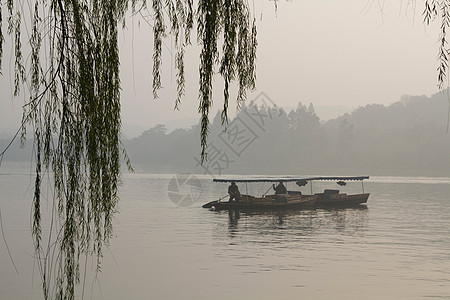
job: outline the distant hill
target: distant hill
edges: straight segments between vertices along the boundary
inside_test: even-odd
[[[422,96],[406,96],[400,101],[388,106],[374,104],[359,108],[352,112],[325,123],[323,127],[331,144],[337,149],[335,158],[339,157],[340,165],[369,168],[380,168],[386,170],[394,170],[406,172],[418,172],[428,170],[450,170],[450,136],[447,132],[447,125],[449,105],[449,100],[445,93],[439,93],[430,97]]]
[[[400,175],[450,176],[450,136],[447,132],[449,105],[449,97],[444,93],[438,93],[429,97],[423,96],[405,96],[399,101],[388,106],[377,104],[367,105],[328,121],[321,122],[312,104],[306,105],[298,103],[297,108],[289,111],[275,107],[251,105],[242,108],[239,113],[223,127],[219,111],[212,120],[209,133],[208,160],[201,166],[200,161],[200,144],[199,125],[194,125],[187,129],[177,129],[169,133],[165,125],[161,124],[143,132],[137,137],[123,141],[129,157],[137,169],[142,168],[146,171],[179,173],[190,172],[216,175],[228,173],[259,174],[285,174]],[[29,160],[31,156],[31,142],[25,150],[20,150],[18,141],[14,141],[13,146],[3,159],[8,160]],[[8,144],[10,140],[0,140],[1,150]]]
[[[202,166],[198,164],[200,150],[198,125],[188,129],[182,129],[167,133],[164,125],[160,125],[145,132],[139,137],[125,142],[131,159],[138,164],[160,165],[190,172],[218,174],[223,173],[294,174],[363,174],[405,175],[446,174],[450,169],[450,135],[446,134],[447,116],[449,106],[448,99],[444,93],[439,93],[430,97],[422,96],[404,96],[400,101],[388,106],[373,104],[362,107],[321,124],[312,104],[308,106],[299,103],[296,109],[287,112],[280,108],[251,106],[243,108],[234,119],[230,120],[226,132],[221,124],[219,112],[213,119],[209,136],[210,149],[210,159]]]

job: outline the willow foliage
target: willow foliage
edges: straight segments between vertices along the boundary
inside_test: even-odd
[[[60,1],[36,1],[29,12],[23,12],[24,4],[11,1],[7,2],[8,20],[8,34],[13,35],[15,64],[14,89],[16,96],[24,86],[29,99],[23,106],[22,134],[24,138],[27,128],[33,129],[36,166],[36,173],[32,211],[33,216],[32,231],[39,270],[42,277],[44,298],[73,299],[75,286],[80,280],[79,258],[81,254],[97,253],[99,269],[103,245],[112,234],[112,218],[117,206],[118,197],[117,189],[120,177],[120,88],[117,20],[123,17],[126,1]],[[55,206],[59,219],[53,223],[49,233],[43,234],[41,217],[42,195],[41,191],[43,178],[49,170],[53,175]],[[29,49],[29,64],[25,66],[22,52]],[[22,46],[22,32],[29,33],[26,47]],[[32,19],[22,25],[24,15]],[[44,244],[43,237],[50,239]]]
[[[176,109],[184,93],[184,48],[191,43],[191,31],[197,22],[197,39],[202,48],[200,55],[199,110],[201,116],[201,136],[202,158],[206,158],[206,150],[209,121],[208,117],[212,102],[213,78],[218,69],[225,82],[222,120],[226,123],[229,98],[229,86],[234,79],[239,85],[238,102],[245,99],[247,90],[255,85],[256,35],[255,20],[251,19],[247,2],[243,0],[199,0],[196,11],[192,0],[152,0],[150,7],[145,1],[127,0],[53,0],[19,1],[7,0],[0,3],[0,63],[1,67],[5,36],[9,36],[13,45],[14,77],[14,95],[23,95],[27,100],[23,106],[22,137],[31,129],[34,136],[35,168],[36,172],[32,210],[32,232],[37,260],[41,276],[44,299],[74,299],[76,285],[80,282],[80,256],[95,254],[97,258],[97,270],[101,268],[102,249],[112,235],[112,218],[117,209],[121,155],[127,156],[120,145],[120,93],[118,35],[118,26],[124,22],[128,9],[133,13],[144,10],[150,11],[153,18],[154,49],[153,56],[153,94],[156,99],[161,85],[162,40],[169,35],[174,38],[176,47],[175,64],[178,88],[175,103]],[[54,200],[49,229],[43,230],[42,216],[43,184],[45,177],[53,183]]]
[[[438,73],[438,85],[440,89],[444,88],[445,80],[448,76],[449,68],[448,70],[448,65],[450,49],[448,46],[447,35],[447,31],[450,26],[450,1],[446,0],[426,0],[423,14],[424,16],[424,21],[427,25],[436,20],[440,22],[439,49],[438,55],[439,65],[437,69]]]

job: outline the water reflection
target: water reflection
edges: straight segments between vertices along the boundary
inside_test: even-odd
[[[231,238],[242,237],[251,237],[264,236],[267,238],[271,236],[276,237],[291,235],[300,236],[307,236],[317,234],[327,234],[350,235],[360,234],[367,230],[369,209],[364,205],[356,207],[302,210],[260,211],[244,211],[240,210],[218,211],[213,212],[217,217],[217,224],[215,227],[215,232],[218,238],[224,238],[225,229],[228,229],[226,236]]]
[[[229,221],[228,225],[229,233],[232,235],[238,232],[238,222],[240,218],[240,211],[238,210],[229,210],[228,213]]]

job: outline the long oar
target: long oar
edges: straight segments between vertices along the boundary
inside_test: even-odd
[[[274,187],[273,186],[269,187],[269,189],[262,195],[265,196],[269,191],[270,190]]]
[[[217,201],[219,201],[227,197],[228,196],[230,195],[226,195],[222,197]]]

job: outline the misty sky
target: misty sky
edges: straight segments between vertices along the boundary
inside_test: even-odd
[[[337,115],[343,111],[372,103],[389,104],[399,100],[402,95],[430,95],[437,92],[437,77],[438,25],[427,27],[422,22],[423,1],[417,1],[416,7],[406,5],[408,1],[391,1],[385,3],[382,12],[377,1],[354,0],[340,1],[327,0],[280,2],[276,13],[272,1],[251,1],[257,21],[258,33],[257,68],[257,90],[248,95],[249,101],[263,91],[278,105],[289,109],[295,107],[299,101],[305,104],[313,103],[320,118],[329,118],[333,112]],[[163,48],[164,54],[162,82],[164,88],[160,91],[158,100],[152,100],[151,83],[153,43],[151,31],[146,22],[128,19],[127,28],[121,31],[120,49],[121,53],[122,113],[125,134],[130,136],[141,130],[149,129],[158,123],[167,124],[169,128],[189,126],[198,120],[198,64],[199,46],[194,46],[186,51],[187,90],[180,111],[173,111],[176,89],[176,72],[172,70],[173,60],[170,52],[174,50],[171,40],[167,38]],[[11,99],[12,78],[8,77],[8,70],[11,65],[9,54],[11,45],[7,43],[4,55],[3,70],[4,75],[0,77],[1,98],[0,117],[0,136],[4,137],[15,130],[20,123],[22,99]],[[217,75],[215,84],[213,115],[221,107],[223,99],[222,92],[222,79]],[[232,116],[236,106],[234,90],[230,107]],[[191,38],[195,44],[196,38],[195,32]]]

